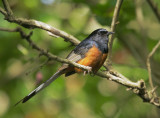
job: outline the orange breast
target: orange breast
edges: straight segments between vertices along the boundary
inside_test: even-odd
[[[102,52],[95,46],[94,46],[86,53],[85,58],[84,58],[77,62],[78,63],[82,65],[88,66],[92,67],[92,71],[95,72],[97,72],[99,69],[103,64],[107,56],[107,54],[102,54]],[[75,71],[78,72],[83,72],[83,70],[76,68],[75,67]]]
[[[107,54],[103,54],[100,62],[95,71],[97,72],[101,66],[102,66],[107,57]]]

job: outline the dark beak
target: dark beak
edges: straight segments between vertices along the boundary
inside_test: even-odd
[[[114,34],[116,32],[108,32],[107,34],[109,37],[110,34]]]

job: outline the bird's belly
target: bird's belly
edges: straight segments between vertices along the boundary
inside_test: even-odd
[[[85,66],[89,66],[92,67],[92,71],[95,72],[101,67],[100,64],[101,66],[103,56],[102,52],[95,46],[94,46],[86,53],[85,57],[77,62],[78,63]],[[75,67],[75,71],[78,72],[83,72],[83,70],[76,68]]]

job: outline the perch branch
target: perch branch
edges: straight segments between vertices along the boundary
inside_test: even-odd
[[[157,96],[153,96],[150,91],[147,91],[147,89],[143,80],[141,80],[137,82],[133,82],[128,79],[121,74],[115,71],[108,71],[106,72],[99,72],[95,75],[97,75],[101,77],[105,78],[111,81],[113,81],[126,87],[130,90],[131,90],[141,98],[145,102],[151,103],[159,108],[160,108],[159,99]],[[50,60],[54,60],[62,63],[66,63],[81,69],[88,71],[90,71],[91,68],[86,66],[81,65],[74,62],[72,62],[66,59],[63,59],[52,54],[47,51],[46,51],[35,44],[30,38],[32,34],[32,32],[27,35],[23,32],[21,28],[9,29],[4,28],[0,28],[0,30],[4,31],[13,32],[19,32],[22,38],[26,40],[33,49],[34,49],[41,53],[40,54],[45,56]]]

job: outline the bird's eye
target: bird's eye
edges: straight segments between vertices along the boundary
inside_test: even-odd
[[[109,32],[105,30],[102,30],[98,31],[99,36],[100,35],[103,35],[108,33]]]

